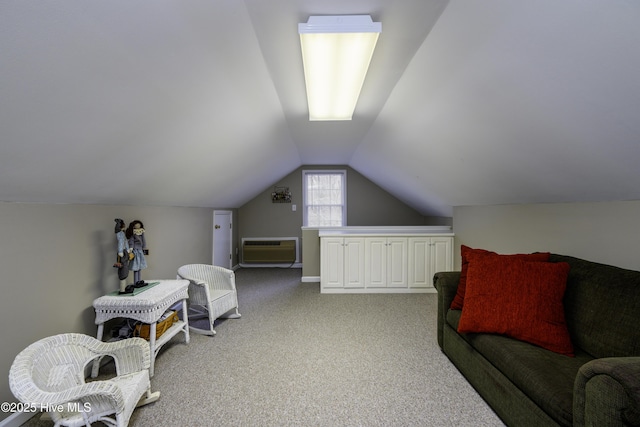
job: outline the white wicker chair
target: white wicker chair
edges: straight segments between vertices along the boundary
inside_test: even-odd
[[[149,344],[144,339],[135,338],[114,342],[103,342],[84,334],[67,333],[44,338],[30,345],[16,356],[9,373],[9,385],[15,397],[32,408],[46,409],[56,426],[88,426],[93,422],[100,421],[109,426],[123,427],[128,425],[131,414],[136,407],[156,401],[161,396],[159,392],[151,393],[149,376],[150,356]],[[112,356],[116,367],[116,376],[108,379],[85,382],[86,375],[93,360],[105,356]]]
[[[196,333],[208,335],[215,335],[214,324],[215,320],[222,317],[231,318],[239,318],[238,303],[235,280],[235,275],[233,271],[222,267],[203,264],[192,264],[179,267],[177,275],[178,279],[185,279],[190,281],[188,294],[189,316],[190,323],[200,318],[208,318],[209,328],[205,329],[190,325],[190,330]]]

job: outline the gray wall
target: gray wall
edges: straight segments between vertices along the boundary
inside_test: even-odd
[[[149,267],[141,273],[143,279],[173,279],[180,265],[188,263],[211,263],[212,251],[212,225],[213,209],[197,208],[31,204],[0,202],[0,264],[2,297],[0,301],[0,322],[3,326],[0,353],[0,401],[15,401],[8,385],[8,372],[13,359],[23,348],[42,337],[67,332],[80,332],[95,336],[96,330],[92,300],[104,294],[119,288],[114,264],[116,253],[116,245],[113,219],[120,216],[127,223],[137,218],[145,224],[147,244],[151,254],[147,257]],[[0,414],[3,419],[10,414]]]
[[[278,182],[266,188],[253,199],[239,208],[239,237],[278,237],[301,236],[302,216],[302,170],[325,169],[347,169],[347,224],[353,226],[390,225],[425,225],[425,217],[361,175],[354,170],[347,166],[304,166],[295,170]],[[292,203],[272,203],[271,194],[275,186],[282,187],[289,187],[292,194]],[[298,207],[295,212],[291,210],[294,204]]]
[[[316,228],[311,229],[306,227],[302,232],[302,251],[305,257],[305,261],[302,267],[302,272],[303,280],[316,280],[320,275],[321,270],[320,259],[320,243],[319,230]]]
[[[10,365],[17,353],[36,340],[49,335],[73,331],[95,335],[93,299],[119,287],[113,265],[115,255],[114,218],[121,217],[127,222],[137,218],[144,222],[150,254],[148,258],[149,268],[141,274],[144,279],[174,278],[178,265],[194,262],[211,263],[212,223],[213,209],[198,208],[0,203],[0,268],[3,273],[0,280],[3,297],[0,301],[0,320],[4,326],[0,351],[0,370],[3,378],[0,384],[0,401],[15,401],[9,390],[7,378]],[[459,248],[462,244],[504,253],[542,251],[551,251],[640,271],[640,254],[636,248],[640,239],[640,200],[627,202],[454,207],[453,225],[456,236],[456,267],[460,267]],[[348,168],[349,225],[436,225],[399,203],[390,195]],[[238,210],[234,223],[239,235],[265,237],[301,234],[301,211],[292,212],[289,204],[271,204],[269,187],[259,196]],[[294,203],[301,204],[301,167],[275,185],[289,186],[294,193]],[[352,196],[364,204],[364,209],[356,208]]]
[[[302,170],[325,169],[343,169],[347,171],[347,225],[352,226],[437,225],[451,225],[451,218],[427,218],[363,176],[348,166],[302,166],[294,171],[278,182],[266,188],[257,196],[238,210],[239,222],[238,233],[240,242],[243,237],[298,237],[301,244],[301,255],[304,276],[319,276],[319,240],[316,232],[302,233]],[[292,194],[292,203],[272,203],[271,194],[275,186],[289,188]],[[298,207],[295,212],[291,210],[294,204]]]
[[[573,256],[593,261],[640,271],[640,252],[638,248],[640,241],[640,201],[621,201],[619,202],[537,204],[486,206],[463,206],[454,208],[453,227],[456,245],[455,267],[460,268],[460,245],[464,244],[476,248],[483,248],[502,253],[545,251]]]

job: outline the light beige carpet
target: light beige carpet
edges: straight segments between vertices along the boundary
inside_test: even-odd
[[[131,419],[130,426],[489,426],[503,426],[498,418],[442,353],[436,343],[436,294],[321,295],[318,283],[301,283],[301,269],[253,268],[236,271],[241,319],[222,320],[216,325],[217,337],[192,334],[190,344],[185,345],[181,334],[173,338],[158,355],[151,388],[162,393],[159,401],[136,410]],[[53,425],[34,419],[24,426],[35,427]]]

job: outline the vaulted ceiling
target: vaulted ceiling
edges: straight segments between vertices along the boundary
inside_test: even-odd
[[[591,1],[435,0],[161,0],[59,1],[3,0],[0,4],[0,201],[160,205],[237,208],[301,165],[348,165],[425,215],[450,216],[454,205],[625,200],[640,199],[640,3],[628,0]],[[352,122],[308,122],[297,24],[312,15],[369,14],[382,24],[382,32]]]

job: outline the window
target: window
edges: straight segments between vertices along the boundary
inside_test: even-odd
[[[346,170],[303,170],[303,225],[311,227],[338,227],[346,225]]]

